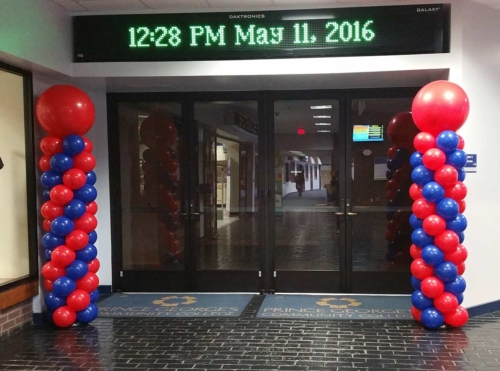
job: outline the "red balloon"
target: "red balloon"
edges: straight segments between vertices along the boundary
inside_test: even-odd
[[[52,281],[52,282],[56,280],[56,279],[65,275],[65,269],[56,265],[53,261],[48,261],[50,262],[45,263],[42,268],[42,276],[46,279]]]
[[[177,212],[179,209],[179,201],[172,199],[168,204],[168,209],[172,212]]]
[[[75,311],[80,311],[85,309],[90,303],[90,297],[89,293],[83,290],[79,289],[78,289],[74,291],[66,298],[67,305],[69,308]]]
[[[62,139],[52,136],[47,136],[42,139],[40,143],[40,147],[42,151],[45,155],[49,155],[50,157],[57,153],[62,153],[63,151],[62,143]]]
[[[173,243],[168,246],[169,251],[175,256],[176,255],[179,253],[179,249],[180,245],[179,241],[175,240]]]
[[[413,203],[412,208],[413,213],[420,219],[424,219],[429,216],[435,214],[435,204],[426,200],[427,199],[421,198],[420,198]]]
[[[443,131],[448,130],[456,131],[461,128],[468,116],[469,112],[469,103],[467,95],[461,87],[451,82],[442,80],[430,83],[425,86],[419,91],[414,99],[412,106],[412,114],[416,125],[421,131],[425,131],[435,135]]]
[[[172,172],[174,173],[170,173],[168,174],[171,180],[172,181],[174,182],[178,180],[178,177],[177,172]]]
[[[449,313],[453,311],[457,308],[459,304],[458,303],[457,297],[451,293],[445,292],[443,294],[438,297],[434,299],[434,305],[440,312],[444,314]]]
[[[448,165],[444,165],[436,171],[434,175],[435,179],[435,181],[445,188],[449,188],[454,186],[457,182],[458,178],[458,173],[454,166]]]
[[[446,221],[441,217],[437,215],[431,215],[427,217],[426,217],[423,222],[423,228],[426,233],[432,236],[435,236],[442,233],[446,228]]]
[[[414,260],[411,265],[411,272],[417,279],[422,280],[433,275],[434,270],[432,266],[426,264],[423,260],[424,259],[419,258]]]
[[[422,192],[422,187],[414,183],[410,186],[409,193],[410,197],[415,201],[422,198],[423,197]]]
[[[64,185],[73,190],[78,189],[84,186],[85,185],[87,180],[86,175],[82,170],[76,168],[72,168],[64,173],[63,177],[63,181]]]
[[[85,291],[89,293],[97,289],[99,285],[99,279],[96,275],[95,273],[89,272],[85,275],[85,276],[78,280],[76,280],[77,288]]]
[[[49,200],[44,203],[41,208],[41,213],[44,218],[50,221],[54,219],[59,216],[63,216],[64,212],[63,207],[60,206],[54,203],[53,201]]]
[[[56,247],[52,252],[51,257],[51,261],[53,261],[57,266],[61,267],[65,267],[72,263],[76,258],[76,254],[75,254],[74,250],[71,249],[64,245],[63,245]]]
[[[428,150],[436,147],[436,141],[434,136],[426,132],[422,132],[418,134],[417,134],[414,139],[414,146],[417,151],[421,153],[425,153]]]
[[[390,242],[390,241],[394,241],[394,240],[396,236],[396,231],[387,230],[385,236],[386,240]]]
[[[387,152],[387,157],[392,159],[393,158],[395,157],[395,154],[398,148],[396,147],[398,146],[393,146],[389,148]]]
[[[466,267],[465,263],[460,263],[462,264],[457,265],[457,270],[459,276],[460,274],[460,276],[464,274],[466,269]]]
[[[79,169],[86,173],[90,172],[91,171],[95,168],[96,162],[95,158],[94,157],[91,153],[85,151],[73,157],[73,161],[74,167],[75,168]]]
[[[43,229],[47,232],[51,231],[50,227],[51,225],[51,221],[50,221],[46,219],[44,219],[43,222],[42,227],[43,225]]]
[[[421,290],[423,294],[429,298],[436,298],[443,294],[444,292],[445,287],[443,282],[437,278],[433,276],[431,276],[424,279],[421,284]]]
[[[73,198],[73,191],[69,188],[63,185],[56,185],[51,189],[50,194],[51,201],[55,204],[59,206],[63,206],[70,202]]]
[[[36,116],[42,128],[53,136],[63,138],[71,134],[83,135],[89,131],[95,119],[95,111],[93,103],[87,94],[78,88],[68,85],[55,85],[46,90],[40,97],[36,105]]]
[[[466,201],[464,200],[460,200],[462,201],[457,201],[457,202],[459,206],[459,213],[463,214],[465,212],[466,208]]]
[[[77,229],[75,229],[66,236],[65,241],[67,247],[74,250],[80,250],[87,246],[89,242],[89,238],[88,234],[81,230]]]
[[[395,115],[391,120],[388,125],[387,132],[390,139],[396,146],[404,148],[412,151],[414,150],[413,143],[414,138],[419,132],[418,128],[414,124],[411,112],[402,112]]]
[[[140,128],[140,136],[144,144],[150,148],[154,148],[166,145],[168,148],[174,145],[177,135],[177,130],[169,115],[163,112],[158,113],[154,113],[143,121]]]
[[[94,201],[86,205],[86,212],[90,214],[94,215],[96,214],[98,210],[98,206],[96,202]]]
[[[431,148],[425,152],[422,158],[423,164],[429,169],[434,171],[439,169],[440,168],[445,165],[446,159],[446,155],[444,152],[437,148]]]
[[[434,244],[442,250],[445,254],[448,253],[452,252],[456,250],[458,245],[459,245],[459,239],[458,235],[454,232],[449,230],[445,230],[445,231],[435,237],[434,242]]]
[[[85,144],[84,151],[89,153],[93,151],[93,143],[88,138],[84,137],[83,138]]]
[[[395,191],[400,187],[401,183],[401,182],[395,179],[391,179],[387,181],[386,186],[387,189],[393,191]]]
[[[55,324],[59,327],[63,328],[71,326],[76,320],[76,312],[67,306],[63,306],[58,308],[54,311],[54,312],[52,317]]]
[[[168,171],[172,173],[176,172],[179,166],[178,162],[174,160],[169,160],[171,161],[166,162],[165,167]]]
[[[412,305],[411,311],[412,317],[417,321],[421,321],[422,311],[419,310],[413,306]]]
[[[97,257],[95,259],[88,263],[87,262],[88,270],[89,272],[93,273],[97,273],[100,267],[100,262]]]
[[[459,142],[459,143],[457,147],[458,149],[462,149],[463,150],[465,146],[465,142],[463,137],[459,135],[458,134]]]
[[[51,155],[44,155],[40,158],[39,162],[39,166],[42,171],[47,171],[51,170],[50,162],[51,158]]]
[[[458,265],[462,263],[467,259],[468,253],[467,249],[462,245],[460,243],[455,249],[445,254],[445,260],[448,261],[452,262],[456,265]]]
[[[49,280],[45,279],[44,280],[44,288],[48,291],[52,291],[53,287],[53,282]]]
[[[75,225],[75,229],[78,229],[84,231],[85,233],[89,233],[93,231],[97,226],[97,220],[94,215],[87,213],[86,213],[81,217],[79,218],[74,220]]]
[[[400,229],[404,227],[405,226],[409,225],[409,220],[408,220],[411,213],[404,211],[398,210],[394,215],[392,220],[393,220],[396,226]]]
[[[469,318],[469,316],[467,310],[461,306],[459,306],[449,313],[445,314],[445,322],[450,325],[456,327],[460,327],[466,324]]]
[[[417,247],[416,245],[412,244],[410,248],[410,253],[413,259],[420,259],[422,254],[422,248]]]
[[[446,188],[445,189],[445,197],[447,198],[451,198],[458,202],[458,201],[462,200],[466,197],[467,193],[467,188],[465,184],[459,181],[458,181],[450,187]]]

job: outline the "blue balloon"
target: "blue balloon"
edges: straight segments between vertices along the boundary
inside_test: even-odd
[[[459,238],[459,243],[462,244],[464,242],[465,238],[465,234],[462,232],[461,232],[457,233],[457,234]]]
[[[391,241],[393,242],[389,242],[388,247],[389,252],[391,252],[395,255],[398,251],[398,246],[395,241]]]
[[[97,306],[93,303],[90,303],[88,307],[81,311],[76,311],[77,317],[77,321],[81,323],[89,323],[95,319],[98,315],[98,310]]]
[[[446,283],[452,282],[457,278],[458,274],[457,266],[454,263],[446,261],[436,266],[434,270],[434,275],[443,282]]]
[[[418,185],[423,186],[425,185],[425,184],[434,180],[434,172],[428,169],[423,165],[417,167],[412,171],[411,175],[412,181]]]
[[[42,241],[42,245],[47,249],[52,250],[57,247],[63,245],[65,245],[65,239],[57,236],[50,232],[43,234]]]
[[[67,171],[72,168],[73,168],[73,160],[70,156],[60,153],[53,155],[50,161],[50,165],[53,171],[60,173],[63,173]]]
[[[458,302],[459,305],[461,305],[464,299],[464,295],[462,294],[458,294],[460,295],[456,295]]]
[[[41,179],[41,184],[46,188],[50,189],[54,187],[56,185],[62,184],[62,175],[54,171],[50,170],[43,173],[42,172]]]
[[[458,203],[454,200],[450,198],[445,198],[439,202],[436,206],[436,210],[437,214],[447,220],[454,219],[456,218],[459,212],[459,207]]]
[[[458,169],[460,168],[460,169],[464,167],[467,162],[467,157],[466,153],[462,150],[455,150],[447,155],[446,165],[447,164],[451,165]]]
[[[74,227],[74,222],[70,219],[66,217],[62,216],[59,216],[54,219],[51,223],[51,232],[55,235],[59,237],[64,237],[74,230],[75,226]]]
[[[458,175],[458,181],[464,182],[462,181],[464,181],[466,177],[466,173],[464,169],[463,168],[461,169],[457,169]]]
[[[443,325],[444,323],[444,315],[435,308],[431,307],[426,309],[422,312],[421,320],[422,324],[427,328],[432,329],[437,329]]]
[[[467,227],[467,221],[466,217],[462,214],[458,214],[456,218],[451,220],[446,221],[446,229],[454,231],[456,233],[460,233],[464,232]]]
[[[459,137],[454,131],[448,130],[442,132],[437,136],[436,141],[436,146],[444,152],[446,153],[450,153],[456,150],[459,144]]]
[[[85,143],[82,137],[78,135],[69,135],[63,140],[62,144],[63,150],[66,155],[70,156],[74,156],[79,154],[83,151],[85,147]]]
[[[84,215],[86,212],[86,207],[85,203],[78,199],[74,199],[68,203],[64,208],[64,215],[68,218],[73,219],[77,219]]]
[[[74,191],[74,198],[82,201],[86,204],[93,202],[96,198],[97,196],[97,191],[94,186],[89,184],[85,184],[83,187],[78,189]]]
[[[95,185],[97,178],[97,177],[94,171],[89,171],[91,172],[86,173],[87,180],[86,183],[91,185]]]
[[[412,214],[409,219],[409,223],[413,230],[414,229],[423,228],[423,220],[418,218],[415,214]]]
[[[428,235],[422,228],[418,228],[412,232],[411,237],[412,242],[418,247],[423,248],[428,245],[433,244],[434,240],[432,236]]]
[[[45,201],[49,201],[50,199],[50,190],[48,189],[44,189],[43,192],[43,200]]]
[[[82,278],[88,271],[88,267],[86,263],[80,260],[75,259],[71,264],[69,264],[66,268],[66,275],[70,278],[76,280]]]
[[[400,161],[400,163],[404,163],[408,158],[408,152],[407,150],[403,148],[400,148],[396,150],[395,154],[395,158],[399,159]]]
[[[399,159],[395,158],[394,158],[387,161],[387,168],[390,170],[394,171],[398,169],[401,165],[401,161]]]
[[[386,213],[386,218],[387,220],[391,220],[393,219],[396,212],[394,211],[390,211]]]
[[[439,184],[437,182],[431,181],[423,186],[422,190],[422,194],[425,199],[430,202],[437,203],[441,201],[444,197],[445,195],[445,191],[443,187]]]
[[[434,266],[440,265],[444,260],[444,254],[439,248],[434,245],[428,245],[423,248],[422,253],[422,259],[428,264]]]
[[[466,284],[465,279],[461,276],[457,276],[455,280],[451,282],[445,283],[445,291],[453,294],[457,296],[458,295],[463,294],[466,288]]]
[[[76,259],[77,259],[86,263],[90,262],[97,257],[97,250],[95,246],[91,244],[88,244],[87,246],[80,250],[76,251]]]
[[[389,262],[394,262],[396,258],[395,253],[390,251],[388,252],[387,252],[386,256],[386,260]]]
[[[417,151],[413,153],[410,158],[410,165],[414,168],[419,167],[417,166],[422,166],[423,164],[422,154],[419,152]]]
[[[50,261],[51,261],[51,256],[52,250],[48,249],[45,249],[44,252],[44,257],[47,262]]]
[[[62,298],[66,297],[73,292],[76,288],[76,282],[68,277],[64,276],[57,278],[53,283],[53,290],[52,290],[55,295]]]
[[[393,176],[393,171],[391,170],[387,170],[386,172],[386,176],[387,180],[391,180]]]
[[[66,305],[66,301],[64,298],[56,296],[53,292],[49,292],[49,293],[45,295],[45,302],[46,306],[50,311],[54,311],[58,308],[63,306]]]
[[[100,296],[99,289],[97,289],[93,291],[90,294],[90,299],[92,303],[94,303],[98,301]]]
[[[433,300],[427,297],[423,294],[421,290],[417,290],[412,293],[411,300],[412,305],[416,308],[420,310],[424,310],[428,308],[433,306]]]
[[[416,290],[420,290],[421,288],[421,283],[422,281],[413,276],[411,278],[411,283],[412,287]]]
[[[95,241],[96,243],[98,237],[96,232],[94,231],[93,231],[88,234],[89,236],[89,243],[91,244],[95,244]]]

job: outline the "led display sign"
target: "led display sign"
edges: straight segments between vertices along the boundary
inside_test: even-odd
[[[449,52],[450,7],[444,4],[351,8],[233,13],[112,15],[98,16],[74,16],[74,62],[134,61],[168,61],[305,57],[416,54]]]

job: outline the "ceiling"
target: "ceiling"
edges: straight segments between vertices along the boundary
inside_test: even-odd
[[[326,6],[352,4],[360,4],[373,3],[373,0],[53,0],[69,12],[126,12],[160,10],[168,11],[191,10],[211,10],[229,8],[260,8],[271,9],[275,7],[305,7]],[[481,3],[500,10],[500,0],[473,0],[474,2]],[[382,0],[377,2],[388,3],[405,2],[406,0]]]

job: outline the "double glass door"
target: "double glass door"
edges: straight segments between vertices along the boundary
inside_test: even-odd
[[[148,291],[347,292],[396,293],[409,292],[410,239],[407,218],[410,203],[402,195],[409,178],[406,167],[399,169],[397,187],[387,179],[387,159],[396,152],[387,135],[387,124],[396,113],[410,110],[413,90],[377,91],[262,92],[250,93],[109,94],[109,117],[113,246],[113,286],[116,291]]]

